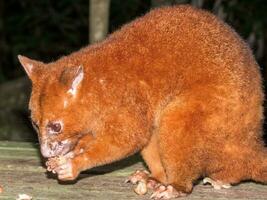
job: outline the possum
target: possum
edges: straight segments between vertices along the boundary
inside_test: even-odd
[[[44,63],[19,55],[18,57],[32,83],[32,92],[29,105],[33,124],[38,133],[42,155],[48,159],[48,169],[57,174],[59,180],[73,180],[84,170],[116,161],[140,152],[150,172],[141,174],[139,189],[140,193],[146,193],[146,185],[152,181],[152,198],[175,198],[191,193],[194,182],[200,178],[206,178],[204,182],[209,182],[216,188],[226,188],[245,180],[252,180],[267,184],[267,152],[262,138],[263,112],[263,104],[264,98],[259,67],[249,47],[233,29],[209,12],[184,5],[156,9],[122,27],[97,44],[93,44],[50,63]],[[141,171],[131,176],[129,182],[136,183]]]

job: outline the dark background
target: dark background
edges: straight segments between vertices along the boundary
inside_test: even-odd
[[[18,62],[17,55],[22,54],[38,60],[49,62],[57,59],[62,56],[79,49],[89,43],[89,1],[83,0],[10,0],[7,1],[0,0],[0,139],[5,140],[31,141],[36,140],[35,135],[32,130],[28,116],[27,105],[30,89],[30,83],[26,80],[24,71]],[[189,3],[195,6],[211,11],[232,26],[241,36],[245,40],[249,43],[260,66],[264,79],[267,78],[267,74],[266,70],[267,64],[267,34],[266,30],[267,26],[267,1],[263,0],[173,0],[157,0],[153,1],[147,0],[111,0],[110,8],[109,27],[109,32],[112,32],[131,20],[148,12],[151,8],[162,4],[169,5],[181,3]]]

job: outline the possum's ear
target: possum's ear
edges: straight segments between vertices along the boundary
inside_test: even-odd
[[[65,68],[60,77],[60,79],[59,81],[68,87],[68,93],[74,96],[77,92],[78,88],[81,84],[83,80],[84,76],[83,66],[76,66],[74,67],[69,67]]]
[[[27,74],[30,79],[33,80],[34,76],[39,74],[38,73],[39,69],[44,65],[44,63],[30,59],[24,56],[18,55],[19,62],[20,62]]]

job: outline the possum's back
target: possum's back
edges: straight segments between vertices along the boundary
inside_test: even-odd
[[[229,84],[234,89],[246,87],[250,92],[256,88],[257,92],[261,95],[261,80],[257,63],[256,63],[250,50],[245,43],[237,34],[237,33],[226,24],[215,16],[207,12],[188,6],[179,6],[173,7],[159,8],[125,26],[110,36],[106,43],[110,43],[112,48],[109,62],[116,62],[116,67],[122,67],[124,72],[128,70],[129,74],[137,74],[141,79],[154,80],[158,78],[170,81],[170,84],[180,84],[176,81],[180,79],[187,88],[195,83],[214,84]]]
[[[125,84],[119,80],[139,83],[140,81],[149,87],[146,88],[156,100],[160,96],[170,96],[175,93],[180,93],[191,88],[206,89],[213,87],[213,92],[225,97],[232,93],[232,98],[241,99],[252,98],[257,99],[256,106],[263,100],[263,95],[261,87],[261,79],[258,66],[249,48],[233,29],[215,16],[205,11],[188,6],[177,6],[156,9],[147,14],[124,26],[119,30],[112,34],[103,42],[93,46],[90,46],[71,56],[78,60],[79,54],[87,63],[87,59],[90,58],[89,67],[93,68],[100,73],[106,73],[114,77],[118,85]],[[83,54],[88,52],[88,58]]]

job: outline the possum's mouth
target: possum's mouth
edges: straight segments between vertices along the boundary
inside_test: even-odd
[[[61,143],[60,143],[56,151],[56,153],[59,157],[59,154],[61,156],[67,154],[72,148],[71,149],[70,145],[66,144],[68,145],[65,145]]]
[[[48,158],[57,156],[61,156],[66,154],[68,153],[74,148],[75,144],[75,143],[68,139],[61,141],[56,141],[50,142],[52,141],[47,141],[47,140],[41,143],[41,152],[43,156],[43,157]]]
[[[61,141],[52,141],[48,139],[41,142],[41,153],[43,157],[48,158],[54,157],[57,156],[63,156],[65,155],[74,149],[77,144],[86,134],[81,133],[79,134],[75,134],[77,135],[68,138]]]

